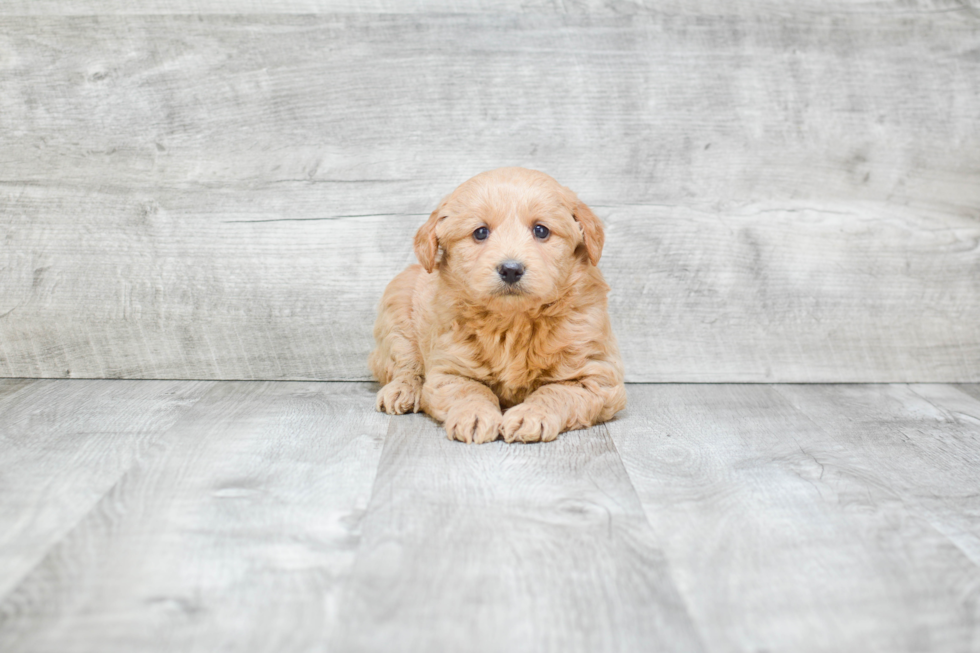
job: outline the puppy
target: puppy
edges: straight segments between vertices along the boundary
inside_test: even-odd
[[[565,430],[587,427],[612,418],[626,403],[622,364],[607,312],[608,287],[597,267],[605,238],[600,220],[572,192],[544,173],[520,168],[503,168],[476,175],[445,198],[418,231],[413,245],[420,265],[412,265],[396,277],[385,289],[374,331],[377,347],[368,359],[371,370],[383,387],[377,395],[377,409],[392,414],[423,411],[444,424],[449,439],[482,444],[501,436],[508,442],[552,441]]]

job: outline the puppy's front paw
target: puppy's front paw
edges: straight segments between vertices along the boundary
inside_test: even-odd
[[[499,409],[485,402],[467,402],[451,407],[444,424],[449,439],[463,442],[480,444],[492,441],[498,437],[502,416]]]
[[[377,394],[376,403],[376,410],[391,414],[403,414],[409,412],[419,412],[422,383],[417,381],[410,382],[399,379],[387,383]]]
[[[533,404],[527,403],[522,403],[511,408],[504,414],[501,426],[501,432],[506,442],[546,442],[555,440],[561,430],[562,422],[559,416],[553,414]]]

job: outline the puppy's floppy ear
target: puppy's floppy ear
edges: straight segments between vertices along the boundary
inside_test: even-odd
[[[578,223],[583,236],[584,243],[590,262],[595,266],[600,259],[604,243],[604,230],[601,222],[588,206],[576,198],[574,203],[573,216]]]
[[[428,219],[418,230],[415,236],[414,243],[414,251],[419,261],[425,269],[427,273],[431,273],[434,269],[439,247],[436,230],[439,221],[440,213],[444,208],[442,202],[437,209],[433,211]]]

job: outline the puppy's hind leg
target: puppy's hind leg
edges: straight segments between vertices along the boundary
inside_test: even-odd
[[[376,409],[389,414],[400,414],[419,411],[424,371],[420,353],[417,345],[412,322],[412,297],[415,281],[422,267],[415,264],[400,274],[388,285],[383,296],[374,330],[377,347],[370,355],[369,365],[373,374],[383,386],[376,396]]]

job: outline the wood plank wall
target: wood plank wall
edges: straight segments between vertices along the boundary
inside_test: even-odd
[[[480,170],[511,164],[543,169],[577,191],[607,223],[607,245],[601,265],[612,288],[610,311],[632,381],[980,381],[980,10],[969,2],[749,2],[667,3],[533,2],[420,3],[289,0],[268,11],[261,2],[224,0],[121,2],[0,1],[0,377],[42,377],[365,380],[375,305],[386,282],[413,259],[410,236],[442,195]]]

